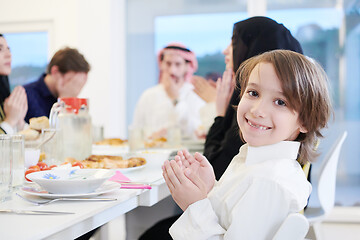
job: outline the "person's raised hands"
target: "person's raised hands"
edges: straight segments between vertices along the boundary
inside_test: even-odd
[[[163,166],[163,176],[174,200],[183,211],[184,211],[193,203],[203,199],[207,197],[206,187],[204,183],[192,170],[188,168],[183,171],[179,165],[173,160],[170,161],[166,160]]]
[[[211,80],[207,80],[204,78],[200,76],[195,76],[195,74],[192,78],[192,83],[194,87],[194,92],[201,98],[205,101],[207,102],[211,102],[215,101],[216,97],[216,84],[215,82]]]
[[[25,124],[24,119],[26,115],[28,108],[27,101],[27,97],[25,89],[21,86],[16,86],[8,98],[5,99],[4,104],[5,119],[3,119],[13,127],[19,126],[21,127]]]
[[[206,187],[207,193],[213,188],[215,182],[215,178],[214,171],[212,166],[206,158],[206,157],[201,154],[197,152],[196,152],[193,157],[187,150],[183,150],[179,151],[177,156],[175,156],[175,160],[184,172],[187,169],[189,169],[201,179],[204,183]]]
[[[226,111],[228,107],[233,91],[234,91],[235,83],[233,79],[233,70],[229,68],[224,71],[222,79],[220,77],[217,81],[217,85],[216,90],[217,90],[216,99],[216,108],[217,116],[225,116]]]

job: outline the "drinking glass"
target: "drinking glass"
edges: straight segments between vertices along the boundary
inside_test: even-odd
[[[95,143],[103,140],[104,138],[104,128],[103,126],[99,126],[93,125],[92,128],[92,142]]]
[[[60,129],[50,128],[48,129],[42,129],[42,133],[41,136],[42,142],[46,141],[41,148],[41,152],[45,153],[45,158],[42,160],[49,166],[54,165],[58,165],[64,162],[63,155],[63,149],[62,132]]]
[[[13,154],[12,159],[12,186],[13,188],[17,188],[23,185],[24,181],[25,162],[24,161],[24,137],[21,135],[11,135],[12,145],[12,150]]]
[[[12,178],[11,166],[13,153],[12,155],[12,141],[10,136],[2,134],[1,136],[0,134],[0,202],[5,201],[10,195],[10,190]]]
[[[130,151],[133,151],[144,148],[144,138],[143,129],[141,128],[136,127],[132,126],[129,126],[128,131],[129,145]]]

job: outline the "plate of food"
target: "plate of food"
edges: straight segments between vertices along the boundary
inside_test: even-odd
[[[124,140],[119,138],[108,138],[104,139],[95,143],[95,145],[100,146],[123,146],[127,145],[128,140]]]
[[[132,155],[127,156],[127,155],[122,156],[106,155],[92,155],[82,161],[80,161],[84,168],[87,169],[114,169],[119,170],[123,172],[137,170],[144,168],[146,166],[147,162],[145,158]],[[66,161],[72,164],[73,162],[77,162],[77,160],[71,158],[67,158]]]

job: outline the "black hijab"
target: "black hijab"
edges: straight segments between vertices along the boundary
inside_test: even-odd
[[[0,103],[3,107],[3,103],[5,100],[10,94],[10,88],[8,78],[7,76],[0,75]]]
[[[233,27],[232,45],[233,49],[233,69],[235,74],[242,62],[252,57],[271,50],[280,49],[291,50],[302,54],[303,52],[299,42],[293,37],[288,29],[282,24],[280,24],[270,18],[258,16],[260,17],[254,17],[235,23]],[[236,105],[240,102],[238,97],[234,102],[230,102],[234,105]],[[239,93],[239,89],[237,89],[236,93]]]
[[[8,76],[0,75],[0,103],[2,107],[5,100],[10,94],[10,88],[9,83]],[[1,35],[0,33],[0,37],[3,37],[2,33]]]

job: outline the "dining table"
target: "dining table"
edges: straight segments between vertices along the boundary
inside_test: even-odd
[[[13,210],[66,212],[71,214],[52,214],[46,215],[0,212],[0,239],[15,240],[56,239],[74,239],[94,229],[99,227],[124,214],[140,206],[152,206],[166,197],[170,195],[162,175],[161,164],[148,164],[143,168],[138,170],[122,173],[135,182],[142,182],[151,186],[151,189],[136,189],[122,188],[120,183],[118,188],[110,192],[97,196],[103,198],[114,198],[114,201],[59,201],[44,205],[37,206],[22,199],[16,194],[26,197],[34,197],[28,196],[20,189],[12,192],[10,200],[0,203],[0,210],[9,209]]]
[[[25,198],[40,200],[41,198],[37,196],[30,196],[20,188],[12,191],[9,199],[1,203],[0,202],[0,239],[13,240],[63,239],[74,239],[88,232],[101,226],[105,226],[113,220],[139,207],[151,207],[171,195],[163,178],[161,166],[164,160],[160,160],[156,157],[149,160],[146,165],[134,170],[129,169],[119,170],[121,174],[135,183],[143,183],[152,188],[134,189],[125,184],[119,184],[114,190],[94,197],[97,198],[112,198],[112,201],[57,201],[49,204],[37,205],[24,200],[19,195]],[[194,142],[186,142],[181,147],[167,150],[168,154],[166,159],[173,159],[178,149],[188,149],[192,152],[198,151],[201,152],[203,147],[203,141],[199,144],[194,144]],[[25,214],[18,211],[38,211],[65,212],[69,214]],[[11,210],[14,212],[6,212],[1,210]]]

